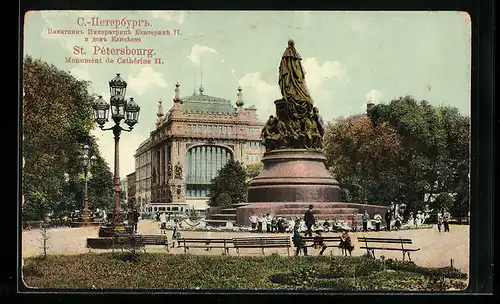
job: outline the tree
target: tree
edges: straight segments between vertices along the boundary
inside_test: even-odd
[[[338,180],[344,187],[343,198],[348,202],[358,203],[363,201],[364,190],[370,202],[376,204],[388,204],[396,194],[398,181],[396,172],[398,156],[401,149],[398,136],[395,131],[390,128],[384,123],[374,128],[369,119],[363,115],[357,115],[346,118],[341,118],[327,124],[324,150],[331,172],[335,174]]]
[[[247,165],[245,169],[246,174],[247,178],[247,181],[249,181],[257,176],[261,171],[263,167],[262,161],[257,163],[255,163]]]
[[[224,207],[246,201],[247,189],[246,174],[245,170],[240,162],[230,159],[225,166],[220,169],[217,176],[212,179],[209,191],[209,206],[214,207]]]
[[[426,101],[416,101],[411,95],[392,100],[389,104],[379,104],[372,107],[366,115],[357,115],[346,118],[341,118],[327,124],[324,149],[329,165],[339,181],[348,188],[343,191],[344,197],[348,202],[361,202],[362,189],[366,188],[369,203],[387,205],[392,201],[406,203],[408,211],[422,208],[424,204],[429,203],[428,199],[440,193],[453,193],[455,201],[452,208],[452,213],[467,213],[469,201],[469,183],[468,179],[469,165],[470,121],[468,117],[462,116],[456,108],[443,106],[434,107]]]
[[[80,143],[86,143],[90,140],[89,131],[94,127],[92,108],[93,97],[88,93],[88,82],[78,80],[65,71],[59,70],[54,66],[28,56],[24,58],[23,73],[23,115],[22,126],[23,134],[22,153],[25,158],[25,166],[22,172],[22,190],[25,196],[25,203],[23,207],[23,218],[42,219],[47,212],[77,205],[78,196],[81,194],[78,176],[81,172],[81,165],[79,157]],[[69,175],[71,181],[66,181],[65,175]],[[97,144],[93,149],[97,152]]]

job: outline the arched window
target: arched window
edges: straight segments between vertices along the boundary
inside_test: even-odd
[[[210,145],[205,145],[201,146],[196,146],[187,150],[186,161],[187,166],[186,187],[186,197],[207,197],[209,193],[208,192],[211,181],[216,176],[218,172],[227,162],[227,161],[233,157],[231,150],[225,147]]]

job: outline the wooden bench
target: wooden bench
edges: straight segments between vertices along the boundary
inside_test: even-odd
[[[361,249],[366,249],[368,254],[375,257],[374,251],[377,250],[403,251],[403,259],[404,261],[407,254],[409,262],[411,260],[410,252],[419,251],[421,248],[409,248],[404,246],[413,244],[412,239],[394,238],[385,238],[363,237],[358,237],[358,241]],[[385,244],[383,245],[371,245],[373,244]],[[397,247],[393,247],[396,245],[401,245]],[[364,242],[364,246],[360,245]],[[391,245],[393,246],[386,246]]]
[[[138,238],[138,242],[144,250],[146,253],[145,247],[148,245],[159,245],[164,246],[166,251],[169,252],[169,243],[168,239],[166,235],[137,235],[133,237]]]
[[[322,237],[324,242],[327,246],[328,247],[334,248],[338,248],[341,240],[340,236],[325,236],[323,237]],[[306,245],[305,247],[311,247],[313,246],[315,237],[304,237],[302,238]]]
[[[122,235],[121,236],[109,237],[87,238],[87,248],[92,249],[121,249],[122,251],[125,249],[131,249],[133,248],[145,250],[145,245],[161,245],[165,246],[166,251],[169,252],[168,241],[167,236],[157,235],[130,235],[126,236]]]
[[[112,249],[114,252],[114,249],[120,249],[123,251],[124,248],[132,248],[136,241],[135,239],[132,239],[126,236],[116,236],[114,237],[107,237],[87,238],[87,242],[86,247],[89,248],[89,252],[92,249]]]
[[[179,247],[183,247],[185,254],[189,248],[205,248],[210,251],[212,248],[222,248],[224,253],[229,254],[229,248],[233,243],[233,239],[219,238],[180,238],[178,241]]]
[[[290,237],[284,236],[286,237],[259,237],[237,238],[233,238],[233,245],[239,256],[239,249],[244,248],[261,248],[264,256],[265,252],[265,248],[287,248],[288,256],[290,256],[290,250],[291,244]]]

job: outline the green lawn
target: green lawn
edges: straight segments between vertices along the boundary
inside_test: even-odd
[[[79,255],[50,255],[45,259],[38,257],[24,259],[23,276],[24,282],[28,287],[47,288],[133,288],[164,289],[177,288],[202,289],[235,288],[270,289],[325,288],[331,290],[430,290],[464,289],[467,285],[467,275],[454,268],[423,268],[407,262],[388,260],[384,261],[363,257],[316,256],[306,257],[286,257],[275,255],[254,257],[242,256],[213,256],[184,254],[140,253],[132,260],[130,254],[103,253],[103,254],[90,253]]]

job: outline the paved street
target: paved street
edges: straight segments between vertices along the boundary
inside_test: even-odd
[[[366,251],[359,249],[357,237],[362,236],[385,237],[401,237],[413,239],[414,247],[420,248],[420,251],[411,253],[413,261],[419,265],[429,267],[441,267],[450,265],[450,259],[453,259],[454,266],[466,272],[469,272],[469,225],[451,225],[449,233],[439,233],[437,228],[413,230],[384,232],[351,233],[355,247],[352,255],[363,255]],[[85,246],[87,237],[97,237],[98,233],[97,226],[87,228],[59,228],[49,229],[49,244],[48,253],[53,254],[76,254],[89,252]],[[39,229],[22,232],[22,249],[24,257],[38,255],[41,251],[40,239],[41,237]],[[244,232],[220,232],[182,231],[182,237],[240,237],[268,235]],[[158,222],[153,222],[149,220],[144,220],[139,222],[139,234],[159,234]],[[377,257],[382,254],[387,258],[396,258],[400,260],[402,256],[401,252],[395,251],[375,252]],[[202,249],[190,249],[189,252],[196,254],[222,254],[222,249],[213,249],[209,252]],[[250,249],[239,252],[246,255],[261,255],[261,249]],[[278,253],[287,256],[287,249],[266,249],[266,254]],[[161,246],[149,246],[145,249],[149,252],[166,252]],[[324,254],[329,255],[331,250],[333,255],[341,255],[338,248],[329,249]],[[183,253],[184,249],[172,248],[169,253]],[[310,254],[317,255],[317,250],[311,249]],[[338,235],[334,233],[326,233],[325,236]],[[168,238],[171,239],[171,231],[168,231]],[[236,254],[235,250],[231,250],[230,254]],[[293,247],[290,251],[293,255]],[[92,252],[100,252],[98,249]],[[275,236],[280,234],[271,234]]]

